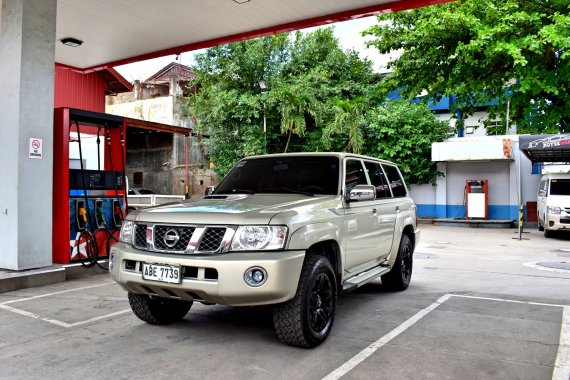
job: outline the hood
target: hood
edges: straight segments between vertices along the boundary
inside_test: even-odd
[[[546,203],[549,206],[557,206],[563,208],[570,208],[570,196],[566,195],[554,195],[550,194],[547,198]]]
[[[319,196],[311,197],[294,194],[257,194],[253,195],[237,194],[231,195],[210,196],[195,200],[186,200],[148,208],[130,213],[128,219],[144,222],[180,224],[222,224],[227,225],[260,224],[268,224],[275,215],[285,212],[294,212],[299,208],[310,207],[332,197],[333,196]]]

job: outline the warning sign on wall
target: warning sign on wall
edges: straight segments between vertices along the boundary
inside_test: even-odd
[[[37,138],[30,138],[29,141],[29,158],[32,159],[42,159],[42,153],[43,139]]]

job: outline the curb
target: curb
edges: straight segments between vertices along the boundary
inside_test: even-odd
[[[89,268],[84,267],[80,264],[63,265],[22,271],[0,271],[0,293],[54,284],[64,282],[69,279],[78,278],[86,276],[108,273],[108,271],[97,266]]]

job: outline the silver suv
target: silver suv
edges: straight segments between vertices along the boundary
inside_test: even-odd
[[[113,278],[127,291],[131,308],[137,317],[151,324],[167,324],[183,319],[194,302],[240,306],[272,305],[275,332],[281,341],[294,346],[315,347],[324,341],[331,331],[335,314],[337,295],[354,289],[380,276],[384,287],[393,290],[404,290],[409,286],[412,272],[412,255],[419,238],[416,220],[416,209],[396,164],[364,156],[340,153],[299,153],[250,157],[242,160],[232,169],[212,194],[199,199],[159,206],[130,213],[122,226],[119,242],[112,247],[110,255],[110,271]]]

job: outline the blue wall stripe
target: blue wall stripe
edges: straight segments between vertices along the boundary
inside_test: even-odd
[[[461,219],[466,217],[466,209],[465,205],[446,205],[424,204],[417,204],[417,209],[418,217],[423,218],[436,218],[440,219],[445,218],[457,218]],[[490,220],[518,220],[518,205],[488,205],[488,215]]]

